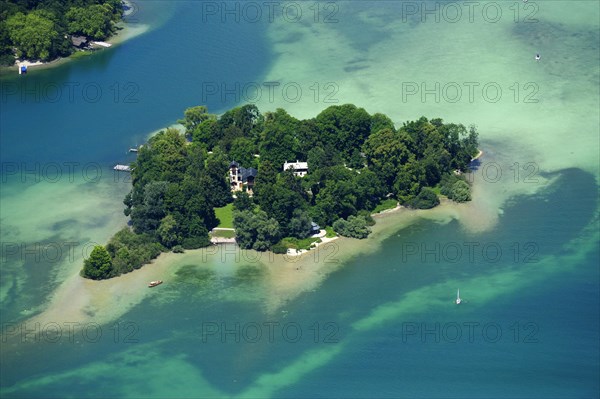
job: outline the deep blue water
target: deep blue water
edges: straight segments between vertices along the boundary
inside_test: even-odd
[[[593,397],[598,390],[598,317],[600,297],[598,287],[598,249],[563,271],[555,265],[515,262],[511,254],[492,264],[477,256],[473,262],[465,256],[455,263],[432,256],[425,262],[409,257],[403,260],[399,250],[410,243],[439,244],[462,242],[498,243],[504,249],[535,236],[539,249],[536,260],[564,254],[561,244],[578,236],[598,207],[595,197],[582,195],[579,208],[565,206],[575,197],[594,190],[594,177],[577,170],[566,170],[551,189],[535,197],[523,197],[507,208],[496,230],[476,237],[465,233],[456,222],[441,226],[431,222],[420,222],[387,239],[379,253],[357,257],[327,279],[317,291],[303,294],[285,307],[285,314],[265,315],[258,302],[217,300],[219,292],[236,290],[249,295],[260,288],[261,272],[253,266],[242,267],[234,277],[220,279],[210,272],[199,272],[190,264],[187,275],[168,285],[162,293],[129,311],[118,322],[135,322],[137,344],[114,343],[113,325],[103,327],[107,336],[97,343],[44,343],[20,345],[8,341],[19,354],[4,352],[2,386],[9,386],[27,377],[75,371],[74,376],[15,393],[19,397],[60,397],[67,391],[77,397],[116,397],[133,382],[124,377],[135,367],[160,367],[162,360],[183,355],[191,367],[197,368],[208,382],[226,395],[240,394],[264,372],[274,372],[311,351],[325,351],[338,345],[343,349],[331,361],[305,375],[299,381],[275,393],[276,397],[547,397]],[[405,293],[458,277],[464,281],[473,276],[493,276],[501,271],[524,269],[523,279],[536,272],[544,275],[533,283],[524,283],[489,302],[477,303],[483,293],[476,287],[462,294],[467,302],[459,308],[452,304],[452,293],[448,293],[447,306],[432,305],[429,311],[405,312],[365,331],[356,331],[352,324],[372,314],[380,304],[402,301]],[[278,329],[271,343],[264,334],[258,342],[252,342],[253,332],[235,333],[235,324],[272,322],[299,324],[303,337],[294,343],[294,329],[285,338]],[[76,372],[95,362],[108,362],[114,369],[114,388],[107,380],[99,392],[95,379],[80,382]],[[138,344],[149,356],[127,361],[115,361],[132,349]],[[202,336],[210,328],[223,323],[233,332]],[[177,372],[165,366],[163,373]],[[469,338],[469,325],[473,326],[473,336]],[[314,323],[319,323],[317,339]]]
[[[229,25],[212,18],[202,22],[202,9],[197,2],[149,2],[155,13],[174,13],[170,21],[111,50],[52,69],[32,72],[24,78],[16,76],[3,80],[2,117],[0,124],[2,131],[1,157],[5,161],[34,161],[38,162],[61,161],[112,162],[129,147],[142,144],[149,133],[173,123],[182,116],[185,108],[197,105],[207,105],[210,112],[219,113],[236,104],[236,95],[221,96],[211,93],[208,89],[223,84],[230,88],[239,83],[259,81],[270,60],[270,51],[263,40],[264,28],[262,24],[240,24],[233,29]]]

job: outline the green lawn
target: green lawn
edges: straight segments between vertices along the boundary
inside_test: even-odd
[[[71,59],[78,59],[80,58],[89,56],[93,54],[93,52],[89,51],[77,51],[73,53],[70,56]]]
[[[392,209],[396,207],[397,205],[397,200],[393,199],[386,199],[379,203],[376,207],[372,212],[373,214],[381,212],[388,209]]]
[[[210,234],[214,237],[229,238],[234,238],[235,236],[235,231],[233,230],[213,230],[212,234]]]
[[[233,208],[233,204],[232,203],[220,208],[215,208],[215,213],[220,222],[217,227],[226,228],[233,228],[233,214],[232,216]]]
[[[337,235],[334,230],[333,227],[329,226],[325,227],[326,233],[325,237],[328,238],[332,238],[337,236]]]
[[[298,249],[298,250],[302,249],[309,250],[313,243],[321,242],[321,238],[315,238],[311,237],[303,239],[300,239],[292,237],[286,237],[281,240],[279,244],[281,244],[289,248]]]

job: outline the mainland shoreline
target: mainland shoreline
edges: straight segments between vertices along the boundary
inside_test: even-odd
[[[0,66],[0,76],[7,76],[10,74],[18,75],[18,68],[22,65],[27,66],[27,74],[34,70],[44,70],[60,66],[69,62],[95,55],[96,51],[102,51],[111,49],[131,39],[144,33],[149,29],[148,25],[128,23],[122,20],[116,24],[117,32],[104,42],[110,45],[111,47],[95,46],[95,51],[85,50],[85,54],[79,55],[83,51],[77,50],[68,57],[62,57],[49,61],[33,61],[16,59],[14,64],[10,66]],[[123,6],[133,10],[134,6],[131,0],[122,0]],[[125,11],[122,17],[127,17],[128,13]]]

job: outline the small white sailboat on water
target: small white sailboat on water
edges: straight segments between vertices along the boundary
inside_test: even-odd
[[[457,291],[457,296],[456,301],[455,301],[457,305],[461,304],[462,300],[461,301],[460,295],[459,288]]]

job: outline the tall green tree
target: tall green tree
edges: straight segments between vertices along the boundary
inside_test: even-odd
[[[158,236],[161,242],[165,247],[170,248],[180,243],[180,237],[178,233],[178,228],[177,223],[175,219],[172,215],[166,215],[161,221],[157,231]]]
[[[286,161],[294,161],[301,157],[298,151],[299,142],[296,135],[296,131],[299,125],[299,121],[291,116],[282,109],[278,109],[273,113],[267,113],[265,116],[264,128],[261,134],[259,150],[260,151],[261,161],[268,161],[280,168],[281,168]]]
[[[9,18],[6,22],[6,28],[10,39],[17,49],[17,55],[22,58],[48,60],[55,56],[60,37],[56,24],[50,17],[46,11],[33,11],[27,14],[19,13]]]
[[[322,226],[332,225],[333,222],[339,218],[346,218],[357,213],[358,193],[355,180],[357,172],[349,170],[341,166],[337,166],[326,169],[320,176],[321,180],[318,193],[315,198],[315,204],[310,210],[311,215],[316,222]]]
[[[103,40],[112,34],[113,28],[112,24],[113,10],[111,4],[96,4],[85,7],[73,7],[67,11],[66,16],[68,23],[69,33],[76,34],[82,34],[96,40]]]
[[[229,162],[227,154],[218,147],[215,147],[212,154],[209,155],[206,162],[206,174],[209,185],[205,187],[208,191],[206,193],[206,197],[210,202],[213,207],[221,207],[226,205],[232,201],[232,196],[230,186],[227,178],[229,167]]]
[[[363,108],[359,108],[352,104],[345,104],[338,106],[333,106],[329,107],[323,111],[315,118],[317,126],[319,127],[323,144],[330,149],[335,149],[341,153],[346,163],[351,167],[358,168],[362,167],[361,161],[352,155],[356,150],[361,148],[363,144],[370,134],[371,126],[371,117]]]
[[[413,208],[422,209],[428,209],[432,208],[436,206],[440,203],[439,199],[435,193],[431,188],[427,187],[423,187],[419,193],[415,198],[408,202],[408,205]]]
[[[6,25],[6,18],[3,14],[0,18],[0,66],[10,66],[14,64],[15,60],[11,43],[8,31]]]
[[[240,107],[237,107],[227,111],[220,117],[218,122],[220,129],[224,130],[229,127],[234,126],[239,130],[241,137],[254,138],[257,133],[256,129],[261,127],[264,119],[257,106],[253,104],[247,104]]]
[[[366,238],[370,234],[371,230],[368,225],[366,218],[362,216],[349,216],[347,220],[342,219],[338,219],[332,226],[337,233],[343,236],[361,239]]]
[[[269,217],[264,211],[260,210],[250,211],[251,210],[239,211],[235,210],[233,217],[233,221],[236,232],[236,241],[241,248],[246,249],[253,249],[259,251],[264,251],[268,249],[278,241],[280,237],[279,226],[278,222],[274,219]]]
[[[386,115],[381,113],[377,113],[371,116],[371,122],[370,133],[376,133],[383,129],[389,129],[393,131],[396,130],[393,121]]]
[[[186,133],[191,135],[204,121],[211,119],[217,119],[214,115],[208,113],[208,110],[206,106],[197,106],[188,108],[184,112],[184,119],[178,120],[178,123],[181,123],[186,129]]]
[[[133,204],[131,211],[131,218],[134,229],[137,233],[147,233],[154,234],[159,225],[161,220],[166,216],[164,200],[170,183],[163,181],[152,181],[143,188],[141,201],[137,204]]]
[[[379,177],[376,173],[369,169],[365,168],[354,178],[357,196],[357,203],[356,205],[357,209],[373,210],[389,191],[386,190]]]
[[[411,152],[409,148],[412,146],[412,139],[407,135],[402,132],[397,132],[389,128],[384,128],[370,135],[363,146],[368,166],[381,180],[388,192],[390,192],[401,165],[407,163],[411,156]]]
[[[255,160],[254,154],[256,153],[254,144],[251,139],[243,137],[238,137],[232,141],[231,147],[229,152],[229,156],[231,160],[235,160],[242,166],[247,168],[255,166],[257,162]]]
[[[254,210],[255,206],[254,202],[247,192],[244,191],[236,193],[236,198],[234,199],[233,206],[234,210],[243,211],[250,210],[250,211]]]
[[[394,192],[400,203],[405,203],[413,199],[420,191],[426,181],[425,174],[425,170],[422,164],[416,160],[411,155],[411,159],[405,164],[400,167],[394,185]]]
[[[268,216],[277,220],[284,235],[288,235],[287,227],[289,222],[294,216],[296,210],[304,210],[307,206],[307,201],[302,195],[303,190],[298,177],[294,176],[290,170],[282,174],[276,183],[272,186],[272,190],[268,205],[261,201],[261,208],[267,212]]]
[[[93,249],[88,259],[84,260],[84,266],[82,272],[82,276],[88,278],[96,280],[109,278],[111,276],[112,268],[112,261],[108,252],[104,246],[97,245]]]
[[[273,163],[267,160],[262,160],[258,169],[258,174],[256,178],[254,190],[254,198],[256,203],[264,210],[271,213],[271,207],[273,200],[275,185],[277,181],[278,171]]]

